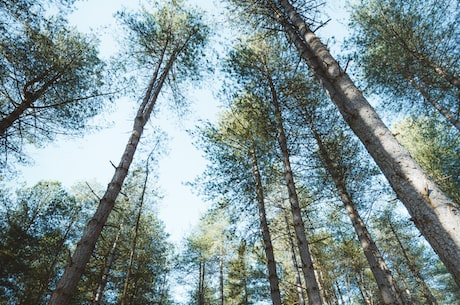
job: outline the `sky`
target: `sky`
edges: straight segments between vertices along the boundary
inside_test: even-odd
[[[206,162],[201,153],[192,144],[193,140],[186,130],[192,128],[201,120],[214,120],[217,112],[219,103],[214,97],[219,89],[214,79],[204,79],[201,88],[193,88],[187,95],[191,101],[191,114],[180,118],[170,113],[166,106],[151,119],[148,128],[157,125],[168,134],[168,139],[164,139],[168,148],[168,155],[160,158],[158,172],[160,189],[163,196],[158,205],[159,216],[163,221],[172,241],[178,244],[197,222],[200,214],[209,206],[185,183],[191,181],[204,171]],[[57,180],[69,188],[77,182],[90,182],[95,180],[105,186],[110,180],[114,172],[111,163],[118,164],[130,133],[136,106],[135,101],[124,98],[117,101],[112,112],[98,116],[93,124],[106,126],[99,131],[75,139],[61,138],[41,149],[30,148],[29,153],[35,163],[31,166],[26,166],[19,168],[28,184],[31,185],[41,180]],[[117,33],[115,20],[113,14],[122,8],[135,9],[139,6],[139,0],[85,0],[76,2],[77,9],[69,16],[69,22],[83,32],[96,31],[99,39],[101,56],[107,58],[115,53],[117,49],[116,37]],[[188,0],[189,4],[198,6],[208,11],[210,19],[219,18],[216,1],[196,0]],[[343,18],[334,18],[327,27],[328,34],[336,36],[343,27]],[[330,14],[336,16],[343,12],[343,7],[332,0],[326,7]]]

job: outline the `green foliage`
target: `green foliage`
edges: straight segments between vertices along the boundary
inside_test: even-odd
[[[8,155],[23,161],[22,144],[33,143],[39,146],[53,139],[58,134],[80,134],[86,130],[88,120],[103,110],[104,63],[99,59],[94,37],[86,37],[68,25],[67,21],[61,17],[45,17],[38,15],[31,20],[16,19],[5,13],[0,15],[7,29],[0,32],[0,148],[2,168],[7,163]],[[24,8],[19,5],[18,10]]]
[[[79,284],[78,291],[73,301],[74,304],[92,304],[99,289],[102,289],[103,297],[98,301],[102,304],[120,304],[127,272],[129,266],[131,252],[133,250],[133,263],[131,268],[126,298],[128,304],[170,304],[170,296],[168,279],[172,252],[172,245],[167,241],[168,235],[165,231],[164,224],[158,218],[156,210],[156,202],[159,197],[155,180],[151,176],[144,189],[146,170],[139,167],[131,171],[123,188],[123,195],[117,199],[115,211],[110,215],[101,237],[98,241],[92,258],[88,264],[82,280]],[[137,232],[135,229],[141,201],[142,207]],[[105,286],[100,288],[105,277]],[[132,242],[136,239],[134,251]],[[99,193],[96,188],[95,192]]]
[[[30,188],[23,188],[18,190],[14,203],[1,201],[4,224],[2,226],[0,241],[0,263],[2,267],[0,273],[0,288],[2,292],[0,299],[3,304],[36,304],[45,302],[49,297],[49,292],[55,284],[55,278],[58,274],[60,269],[67,263],[69,249],[77,237],[75,232],[79,232],[78,217],[83,217],[80,205],[76,202],[74,197],[64,190],[60,183],[43,181]]]
[[[126,30],[126,56],[123,56],[124,65],[137,68],[145,73],[144,78],[149,81],[153,73],[159,69],[164,69],[171,60],[172,66],[167,75],[167,83],[177,105],[179,109],[185,107],[184,100],[183,90],[179,84],[199,80],[206,67],[204,59],[206,46],[210,30],[203,20],[203,13],[195,9],[188,8],[183,1],[174,1],[170,0],[160,4],[155,1],[151,1],[148,6],[137,12],[121,11],[117,16]]]
[[[460,207],[460,135],[458,131],[442,122],[431,117],[422,117],[417,119],[406,118],[397,123],[393,126],[393,130],[401,144],[408,150],[415,159],[430,175],[453,200]]]
[[[350,25],[354,31],[353,35],[350,41],[355,51],[356,63],[364,72],[364,81],[369,85],[372,92],[382,93],[388,97],[384,101],[397,111],[412,111],[428,113],[426,101],[430,99],[436,101],[458,118],[458,101],[459,87],[453,85],[451,77],[458,79],[459,75],[458,63],[460,58],[459,22],[460,11],[458,1],[443,0],[411,1],[388,0],[382,1],[366,0],[360,2],[353,7]]]

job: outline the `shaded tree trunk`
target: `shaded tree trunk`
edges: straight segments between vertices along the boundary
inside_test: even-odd
[[[224,254],[222,242],[219,249],[219,281],[220,305],[224,305]]]
[[[419,165],[397,141],[362,94],[315,34],[311,31],[295,8],[286,0],[279,0],[279,4],[284,13],[276,7],[276,2],[272,0],[270,4],[279,22],[283,27],[302,57],[307,63],[341,113],[345,120],[364,145],[384,174],[395,192],[408,210],[415,224],[439,256],[460,288],[460,235],[457,230],[460,226],[460,211],[442,191],[427,175]]]
[[[198,297],[198,305],[205,305],[205,262],[200,261],[199,266],[199,270]]]
[[[267,261],[268,274],[270,287],[270,293],[273,305],[282,305],[279,285],[279,279],[277,274],[275,257],[274,255],[270,232],[266,215],[264,193],[262,183],[262,179],[260,174],[258,160],[257,155],[255,149],[255,144],[256,143],[252,142],[252,147],[251,151],[252,157],[253,175],[255,179],[256,193],[259,213],[260,227],[262,235],[265,253]]]

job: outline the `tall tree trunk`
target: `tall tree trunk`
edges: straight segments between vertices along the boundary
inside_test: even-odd
[[[436,299],[431,292],[431,291],[421,274],[419,269],[410,258],[394,226],[389,216],[387,221],[392,232],[399,246],[408,265],[409,269],[414,276],[415,279],[422,292],[422,293],[426,300],[426,305],[436,305],[438,304]]]
[[[268,273],[270,288],[270,293],[273,305],[282,305],[279,285],[279,279],[277,274],[275,257],[274,255],[270,232],[266,215],[264,193],[262,183],[262,179],[260,173],[257,155],[255,149],[255,144],[256,143],[252,142],[252,152],[251,150],[252,158],[253,173],[255,180],[256,192],[259,214],[260,225],[267,262]]]
[[[139,108],[134,121],[133,129],[118,166],[110,182],[104,195],[101,199],[98,207],[93,217],[87,225],[82,237],[78,243],[71,261],[57,284],[57,286],[51,297],[49,305],[67,305],[69,304],[86,265],[89,260],[103,228],[118,196],[131,164],[138,144],[141,136],[153,110],[156,101],[177,54],[172,54],[167,61],[160,76],[157,80],[158,69],[154,73],[142,102]],[[158,63],[158,68],[164,60],[162,56]]]
[[[220,305],[224,305],[224,269],[224,257],[223,244],[222,246],[223,241],[222,239],[219,250],[219,281]]]
[[[298,50],[302,57],[307,63],[341,113],[345,120],[364,145],[384,174],[395,192],[408,210],[415,224],[439,256],[460,288],[460,236],[459,232],[460,224],[460,211],[414,160],[409,154],[397,141],[362,94],[315,34],[311,31],[300,15],[287,0],[278,0],[284,14],[276,7],[276,2],[272,0],[271,5],[278,20]]]
[[[415,80],[409,76],[403,74],[403,75],[406,79],[416,90],[420,92],[420,93],[426,101],[432,105],[443,117],[449,122],[459,131],[460,131],[460,121],[457,119],[455,117],[449,110],[444,107],[434,98],[428,93],[424,87]]]
[[[277,94],[271,76],[267,70],[266,71],[267,81],[269,82],[273,105],[274,105],[277,128],[279,146],[282,153],[282,157],[284,168],[285,180],[288,191],[289,199],[297,241],[302,264],[303,275],[304,275],[307,292],[308,301],[310,305],[318,305],[322,304],[320,291],[318,282],[316,277],[308,241],[306,237],[304,221],[303,221],[296,188],[290,162],[290,156],[285,131],[283,125],[283,120]]]
[[[308,121],[310,128],[318,146],[320,156],[324,163],[327,171],[331,177],[341,200],[348,214],[362,248],[378,286],[384,304],[403,304],[399,294],[392,275],[378,248],[371,236],[364,222],[358,212],[347,189],[343,178],[331,157],[328,150],[315,126],[311,115],[305,111],[305,116]]]
[[[106,285],[108,281],[109,274],[116,256],[116,251],[118,246],[118,242],[123,228],[123,224],[121,224],[118,230],[111,248],[108,254],[106,259],[104,260],[104,264],[101,276],[96,291],[93,296],[92,305],[97,305],[101,304]]]
[[[299,305],[306,305],[305,301],[301,279],[296,253],[293,240],[292,237],[289,223],[289,219],[287,213],[284,214],[284,216],[286,225],[287,239],[288,237],[289,246],[291,250],[291,257],[293,265],[295,276],[295,282],[299,300]]]
[[[198,305],[205,305],[205,262],[200,260],[199,265],[199,280],[198,287]]]
[[[135,223],[134,234],[131,245],[129,262],[124,283],[123,290],[121,298],[121,305],[126,305],[126,298],[128,290],[130,277],[132,272],[132,267],[134,263],[134,258],[136,250],[141,218],[142,214],[142,210],[148,181],[149,173],[149,162],[150,158],[154,151],[151,151],[147,158],[145,166],[145,176],[143,185],[141,195],[139,199],[139,203],[138,210]]]

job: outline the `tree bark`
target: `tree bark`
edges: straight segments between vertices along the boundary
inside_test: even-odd
[[[224,305],[224,257],[223,244],[222,246],[223,241],[221,239],[221,243],[219,249],[219,295],[220,305]]]
[[[277,94],[271,76],[267,70],[266,72],[266,76],[269,83],[273,106],[274,106],[277,127],[279,147],[282,153],[282,159],[284,167],[284,172],[285,180],[288,191],[289,199],[297,241],[302,264],[301,264],[307,290],[308,301],[310,305],[320,305],[322,303],[319,285],[316,277],[308,241],[306,237],[305,226],[303,221],[293,174],[291,167],[289,150],[287,144],[287,140],[283,124],[283,120]]]
[[[350,127],[359,138],[382,171],[399,198],[408,210],[415,224],[433,248],[454,278],[460,288],[460,211],[414,160],[409,154],[397,141],[362,94],[315,34],[311,31],[300,15],[287,0],[278,0],[285,14],[276,8],[276,2],[272,0],[271,3],[277,18],[301,55],[322,85]]]
[[[205,262],[200,260],[199,265],[199,274],[198,301],[198,305],[205,305]]]
[[[279,286],[279,279],[277,274],[275,257],[274,255],[272,243],[266,215],[265,206],[264,193],[262,183],[262,179],[260,174],[257,155],[255,149],[255,145],[253,141],[251,150],[252,158],[253,174],[255,179],[256,193],[259,213],[260,227],[262,235],[267,262],[269,285],[270,283],[270,292],[271,298],[273,305],[282,305],[281,296]]]
[[[371,236],[364,222],[356,209],[351,196],[347,189],[343,178],[334,164],[334,162],[331,158],[330,154],[316,128],[310,114],[306,113],[305,116],[308,121],[310,128],[318,146],[320,156],[324,163],[327,171],[331,177],[341,200],[347,212],[372,272],[376,281],[384,304],[402,304],[404,303],[399,294],[392,275],[377,246]]]
[[[301,280],[297,258],[293,240],[291,234],[290,226],[289,224],[289,220],[287,215],[285,212],[285,219],[287,236],[289,244],[289,246],[291,250],[291,257],[293,265],[295,276],[296,284],[296,288],[298,295],[299,301],[299,305],[306,305],[305,300],[303,292],[303,288]]]

